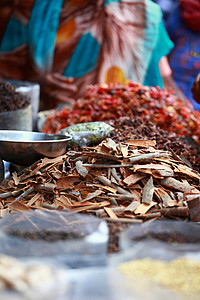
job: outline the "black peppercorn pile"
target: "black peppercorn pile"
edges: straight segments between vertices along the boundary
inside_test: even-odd
[[[30,99],[24,95],[19,93],[15,91],[15,87],[13,86],[8,82],[0,82],[0,112],[4,112],[13,111],[20,109],[26,108],[30,103]]]
[[[117,142],[121,142],[125,141],[130,138],[135,139],[147,139],[156,140],[157,145],[155,146],[159,149],[168,150],[172,150],[177,155],[181,156],[184,160],[185,157],[192,166],[194,170],[200,171],[200,149],[198,145],[191,139],[189,141],[177,136],[176,133],[170,133],[161,129],[149,120],[144,118],[143,119],[138,117],[135,118],[131,117],[122,117],[116,120],[109,121],[109,124],[113,126],[115,130],[111,132],[110,137]]]

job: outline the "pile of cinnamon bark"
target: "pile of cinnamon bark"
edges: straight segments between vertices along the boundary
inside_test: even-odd
[[[179,220],[187,219],[195,222],[200,220],[200,190],[199,186],[200,180],[200,175],[178,156],[172,152],[157,149],[155,140],[128,140],[122,143],[117,143],[108,138],[97,146],[84,148],[80,151],[69,151],[65,154],[54,159],[44,158],[19,173],[13,173],[12,178],[2,181],[0,188],[0,216],[12,213],[26,211],[34,209],[45,210],[53,209],[66,211],[70,214],[79,212],[98,216],[107,220],[111,220],[116,222],[141,223],[150,219],[154,220],[166,217]]]

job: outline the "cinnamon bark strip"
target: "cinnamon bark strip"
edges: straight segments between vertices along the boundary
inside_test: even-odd
[[[95,164],[85,163],[82,165],[86,167],[97,168],[118,168],[122,167],[122,165],[126,167],[130,167],[133,165],[131,164],[127,164],[129,163],[124,164],[122,161],[122,164],[113,164],[107,163],[101,164],[93,163]]]
[[[119,193],[128,195],[132,195],[131,193],[124,189],[116,185],[113,184],[113,182],[112,184],[110,180],[103,176],[99,176],[98,179],[100,182],[107,186],[109,186],[115,188]]]
[[[141,174],[143,175],[136,173],[138,174],[132,174],[127,177],[122,181],[126,184],[128,185],[126,186],[130,186],[134,184],[139,181],[145,177],[145,175]]]
[[[98,152],[86,152],[86,154],[88,157],[101,158],[108,160],[115,161],[120,161],[120,157],[119,159],[117,156],[109,154],[106,154]]]
[[[43,165],[42,166],[43,168],[46,167],[45,170],[46,171],[54,167],[59,164],[63,163],[64,161],[67,157],[67,155],[65,154],[63,155],[62,155],[52,159],[50,158],[46,158],[46,157],[43,159],[42,160]],[[43,170],[44,172],[44,169]]]
[[[154,173],[153,172],[151,169],[142,169],[144,168],[140,169],[139,168],[138,173],[139,173],[144,176],[148,176],[149,178],[149,174],[151,176],[153,176],[153,178],[157,179],[161,180],[159,179],[164,179],[164,177],[159,175],[160,174]]]
[[[76,165],[76,169],[79,175],[83,177],[87,177],[85,176],[89,173],[88,172],[87,168],[84,167],[82,162],[81,161],[77,161],[75,164]]]
[[[148,153],[132,157],[131,157],[127,160],[132,163],[138,162],[141,161],[148,161],[152,160],[156,158],[165,157],[169,157],[169,153],[167,152],[156,152],[154,153]]]
[[[133,212],[137,209],[140,204],[140,202],[138,201],[134,201],[130,203],[125,209],[125,211],[129,211]]]
[[[180,166],[179,165],[175,171],[175,173],[188,176],[189,177],[197,179],[200,181],[200,177],[194,170],[184,167]]]
[[[103,186],[99,184],[95,184],[94,182],[93,187],[102,188],[100,189],[105,190],[111,193],[115,193],[114,194],[118,191],[116,189],[108,186]]]
[[[168,202],[167,200],[166,206],[168,207],[172,207],[179,206],[178,202],[175,200],[169,200]]]
[[[56,206],[55,206],[51,204],[46,203],[42,203],[41,206],[41,207],[46,208],[50,210],[56,210],[57,209]]]
[[[150,178],[145,185],[142,192],[142,203],[150,204],[151,203],[153,199],[154,189],[153,179],[151,176]]]
[[[117,181],[119,184],[121,181],[121,176],[117,174],[116,168],[111,168],[111,173],[112,175]]]
[[[191,168],[191,166],[190,162],[186,160],[187,159],[179,156],[171,149],[171,152],[174,159],[185,165],[186,165]]]
[[[114,212],[112,208],[110,208],[104,207],[104,209],[108,215],[109,215],[111,219],[118,219],[118,218]]]
[[[99,149],[99,152],[102,152],[107,153],[111,151],[109,150],[116,151],[117,151],[117,143],[115,143],[115,141],[110,138],[105,138],[107,139],[102,142],[102,143],[95,147],[98,151]]]
[[[157,203],[153,201],[149,204],[143,203],[139,205],[135,211],[133,212],[136,214],[145,214],[149,209],[157,204]]]
[[[42,184],[36,185],[35,189],[36,191],[40,191],[48,193],[56,193],[55,187],[56,189],[57,185],[56,184],[46,183],[44,184]]]
[[[132,219],[128,218],[122,218],[114,219],[108,218],[104,218],[104,220],[109,221],[120,223],[128,223],[139,224],[143,223],[143,220],[139,219],[135,219],[131,218]]]
[[[41,196],[41,195],[42,194],[38,193],[36,194],[28,201],[27,206],[29,206],[33,205],[33,203],[37,201]]]
[[[88,201],[97,197],[103,193],[101,192],[103,191],[99,190],[94,191],[96,192],[90,193],[86,196],[87,197],[81,200],[83,201]]]
[[[63,177],[63,175],[61,171],[57,170],[53,171],[49,171],[50,176],[56,179],[57,180]]]
[[[22,194],[9,204],[10,207],[13,203],[18,202],[23,199],[25,198],[35,190],[33,189],[35,188],[31,187],[30,188],[23,192]]]
[[[14,210],[19,212],[31,210],[31,208],[23,204],[18,201],[14,201],[9,205],[10,209],[11,207],[13,211],[14,208]]]
[[[118,185],[119,185],[117,180],[115,179],[116,178],[111,175],[110,178],[110,180],[113,184]]]
[[[26,181],[27,179],[32,177],[33,176],[38,172],[36,171],[42,170],[41,172],[44,173],[45,170],[43,170],[42,169],[50,164],[49,168],[50,168],[56,165],[64,160],[65,157],[66,159],[66,155],[62,155],[52,159],[46,157],[43,159],[42,159],[35,163],[31,166],[23,170],[25,171],[19,176],[20,182],[21,183]],[[30,171],[30,172],[28,175],[27,172]],[[47,166],[46,171],[48,168]],[[32,167],[33,169],[30,168]]]
[[[160,212],[156,212],[154,213],[150,213],[137,215],[135,216],[137,220],[138,219],[142,219],[146,220],[147,219],[160,218],[161,217],[161,213]]]
[[[134,195],[134,199],[138,201],[142,200],[141,199],[142,192],[141,194],[142,189],[141,187],[140,191],[134,190],[132,187],[129,189],[132,195]]]
[[[184,199],[184,193],[180,192],[175,192],[175,195],[178,201],[180,201]],[[192,195],[194,195],[193,193]]]
[[[138,200],[138,196],[130,193],[131,194],[118,194],[108,193],[107,195],[111,197],[116,198],[121,200],[125,200],[130,201],[130,200],[132,201],[133,199]]]
[[[187,201],[192,200],[198,197],[200,197],[200,193],[186,193],[185,192],[184,197],[186,200]]]
[[[57,182],[57,186],[58,188],[69,189],[74,187],[74,184],[80,182],[80,178],[78,174],[77,176],[70,175],[66,176],[64,176],[58,179]]]
[[[73,204],[69,198],[70,197],[67,197],[63,195],[59,196],[61,197],[57,197],[57,201],[58,201],[64,205],[65,206],[72,206]]]
[[[190,221],[195,222],[200,222],[200,198],[199,196],[191,200],[188,200],[187,202],[189,209],[189,213]]]
[[[14,190],[16,191],[1,193],[0,195],[0,199],[6,199],[6,198],[18,196],[21,192],[21,190]]]
[[[104,207],[110,205],[110,202],[108,201],[103,201],[105,202],[94,203],[90,205],[83,206],[70,209],[70,212],[82,212],[93,209]]]
[[[160,169],[156,169],[158,170],[153,170],[152,172],[152,176],[156,177],[154,176],[158,175],[162,177],[173,177],[174,175],[174,171],[172,170]]]
[[[102,209],[98,209],[95,211],[93,210],[97,216],[102,217],[102,216],[106,217],[105,208],[105,207]],[[123,212],[125,210],[124,207],[115,207],[113,208],[112,209],[112,210],[115,214]]]
[[[123,157],[126,158],[128,155],[128,145],[127,145],[120,143],[119,146],[119,148],[121,152]]]
[[[161,202],[165,208],[167,205],[168,207],[167,203],[173,199],[171,197],[163,188],[159,187],[157,188],[155,188],[155,194],[158,198],[160,203]]]
[[[82,155],[84,156],[79,156],[74,159],[74,163],[75,163],[80,160],[80,161],[85,162],[89,161],[88,160],[88,156],[86,155]]]
[[[162,164],[157,164],[151,163],[149,164],[138,164],[133,166],[133,170],[136,171],[140,170],[141,169],[145,169],[160,170],[166,170],[171,172],[173,170],[170,167]]]
[[[129,139],[128,141],[127,139],[127,144],[130,145],[137,147],[155,147],[156,145],[156,141],[154,140],[135,140]]]
[[[163,216],[167,216],[171,217],[169,216],[185,217],[189,217],[189,208],[187,207],[174,207],[170,208],[164,208],[159,210],[159,211]]]
[[[13,172],[12,175],[13,180],[16,186],[18,186],[18,185],[20,181],[19,176],[18,178],[17,172]]]
[[[167,178],[166,178],[160,181],[161,184],[167,187],[184,192],[190,192],[192,188],[189,184],[189,183],[186,184],[179,181],[173,178],[169,177]]]
[[[152,213],[159,212],[164,216],[169,217],[188,217],[189,215],[189,208],[187,207],[170,207],[168,208],[154,209],[153,208]]]

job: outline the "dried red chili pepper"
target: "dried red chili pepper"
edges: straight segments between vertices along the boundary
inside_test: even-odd
[[[161,89],[158,87],[149,87],[130,81],[123,85],[118,84],[102,85],[90,85],[86,90],[83,98],[77,100],[75,104],[68,108],[64,108],[60,111],[55,111],[54,115],[49,117],[46,121],[42,132],[51,133],[58,133],[61,127],[63,128],[75,124],[82,122],[100,121],[104,121],[112,119],[117,119],[122,116],[139,117],[145,117],[153,122],[161,128],[170,132],[174,132],[180,136],[185,136],[194,138],[196,142],[200,145],[200,112],[194,111],[189,101],[185,104],[182,100],[175,95],[173,90]]]

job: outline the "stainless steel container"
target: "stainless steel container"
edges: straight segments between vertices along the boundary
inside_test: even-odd
[[[35,132],[8,130],[0,130],[0,158],[5,161],[10,162],[17,165],[26,166],[30,165],[36,161],[43,157],[47,157],[52,158],[59,156],[65,153],[67,145],[71,138],[70,134],[69,136],[58,134],[47,134],[43,133]]]

